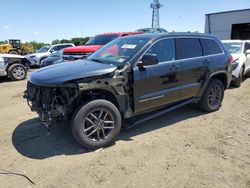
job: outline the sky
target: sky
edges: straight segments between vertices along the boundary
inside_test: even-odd
[[[152,11],[149,4],[154,0],[0,0],[0,40],[5,40],[13,38],[17,38],[25,42],[34,40],[38,42],[50,42],[55,39],[69,39],[73,37],[80,37],[93,36],[97,34],[108,32],[133,31],[140,28],[151,27]],[[204,32],[205,18],[205,14],[217,12],[241,9],[246,9],[250,8],[250,0],[162,0],[159,1],[164,5],[160,10],[160,27],[164,28],[169,31],[195,31]]]

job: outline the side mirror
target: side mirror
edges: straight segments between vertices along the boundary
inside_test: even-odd
[[[250,54],[250,49],[246,50],[245,54],[248,55]]]
[[[56,52],[53,48],[52,50],[51,48],[50,53],[52,53]]]
[[[158,58],[156,54],[152,54],[149,53],[145,54],[144,54],[142,58],[142,62],[137,64],[139,68],[140,69],[144,70],[144,66],[153,65],[155,65],[159,63],[159,62]]]

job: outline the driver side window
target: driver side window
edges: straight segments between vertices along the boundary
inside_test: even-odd
[[[175,60],[175,46],[174,39],[164,39],[155,43],[146,53],[153,54],[157,55],[159,62],[159,63],[171,61]]]

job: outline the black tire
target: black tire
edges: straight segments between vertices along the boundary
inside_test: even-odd
[[[9,54],[19,55],[18,54],[18,52],[14,50],[10,51],[9,50]]]
[[[201,99],[200,100],[198,106],[199,104],[200,109],[201,109],[207,112],[212,112],[217,111],[220,107],[224,97],[224,92],[225,88],[222,82],[223,81],[221,81],[217,79],[212,79],[209,84]]]
[[[232,85],[236,87],[240,87],[243,79],[244,69],[243,67],[242,67],[239,74],[239,77],[233,81],[232,80]]]
[[[120,131],[121,127],[121,115],[119,111],[115,105],[109,101],[105,100],[98,99],[87,103],[80,108],[75,114],[72,119],[72,131],[73,135],[79,144],[84,147],[91,149],[95,149],[108,146],[113,143],[115,139],[118,135]]]
[[[8,76],[9,76],[11,80],[15,81],[24,80],[27,76],[27,70],[25,66],[21,64],[14,64],[9,67],[7,73],[8,71]]]

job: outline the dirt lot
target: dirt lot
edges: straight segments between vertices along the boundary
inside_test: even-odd
[[[250,79],[246,80],[240,89],[230,89],[226,91],[225,98],[221,110],[215,113],[207,114],[197,110],[192,106],[188,106],[170,113],[121,133],[115,145],[111,147],[91,152],[80,147],[74,140],[67,125],[55,126],[49,135],[46,129],[37,118],[36,114],[31,112],[22,97],[26,82],[10,82],[0,77],[0,173],[0,187],[127,187],[244,187],[250,187]],[[33,184],[23,176],[5,174],[4,170],[23,174],[30,178],[36,184]]]

